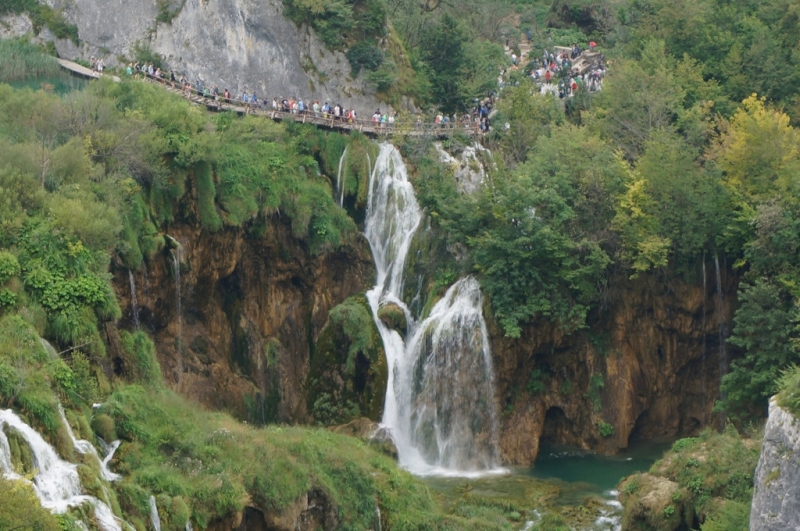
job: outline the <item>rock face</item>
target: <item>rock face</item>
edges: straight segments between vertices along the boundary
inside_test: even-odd
[[[252,422],[301,422],[306,420],[305,382],[309,371],[311,353],[327,320],[329,310],[353,294],[363,292],[374,280],[374,268],[366,241],[358,235],[352,243],[332,252],[312,256],[301,243],[292,237],[290,227],[277,219],[268,224],[266,234],[257,237],[244,229],[227,229],[217,234],[210,234],[193,225],[177,225],[169,228],[169,235],[180,243],[180,249],[166,249],[133,277],[141,326],[154,337],[166,384],[176,390],[214,409],[223,409]],[[131,300],[131,283],[127,269],[114,270],[114,285],[125,315],[119,326],[126,329],[134,328]]]
[[[325,100],[361,110],[364,117],[379,104],[362,79],[351,79],[349,63],[343,53],[329,51],[310,29],[297,26],[283,16],[282,0],[180,0],[170,3],[168,10],[177,14],[169,23],[156,21],[162,2],[155,0],[47,0],[51,7],[62,9],[67,20],[77,26],[82,45],[78,47],[68,41],[56,41],[57,50],[62,57],[87,59],[91,55],[104,58],[106,64],[115,65],[118,57],[134,58],[136,46],[148,46],[154,52],[164,57],[168,66],[191,81],[202,80],[205,85],[228,89],[237,96],[245,90],[256,93],[259,97],[290,97]]]
[[[504,338],[499,328],[490,329],[496,374],[499,409],[502,413],[500,442],[504,463],[526,465],[535,461],[540,441],[565,444],[610,453],[627,447],[629,442],[642,439],[691,435],[715,421],[712,410],[720,386],[720,321],[729,322],[735,305],[736,277],[728,272],[721,285],[723,305],[717,308],[715,287],[710,281],[704,294],[701,282],[686,283],[674,278],[663,284],[652,276],[630,280],[622,277],[612,283],[604,307],[590,319],[591,327],[568,336],[549,323],[537,323],[524,329],[521,339]],[[604,434],[599,428],[607,424]]]
[[[755,475],[754,494],[751,508],[750,527],[751,531],[780,531],[800,529],[800,419],[795,418],[790,412],[780,407],[773,398],[770,403],[768,420],[765,429],[763,444]]]

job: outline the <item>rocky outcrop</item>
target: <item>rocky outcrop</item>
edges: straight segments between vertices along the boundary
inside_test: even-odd
[[[735,305],[736,277],[730,271],[721,282],[723,307],[717,308],[715,287],[710,281],[704,294],[701,282],[687,283],[673,277],[666,282],[655,279],[655,275],[634,279],[620,278],[613,282],[602,307],[590,320],[590,328],[568,335],[549,322],[540,322],[526,328],[521,339],[506,339],[498,327],[491,329],[499,408],[502,412],[500,444],[505,463],[527,465],[535,460],[541,441],[559,443],[611,453],[627,447],[634,440],[689,435],[714,422],[713,405],[718,394],[720,375],[720,321],[729,322]]]
[[[800,529],[800,420],[778,405],[774,397],[770,403],[768,420],[766,424],[762,448],[755,475],[754,492],[750,517],[750,530],[755,531],[779,531]]]
[[[134,58],[136,46],[143,46],[164,57],[166,64],[177,72],[186,74],[190,81],[202,80],[205,85],[229,89],[236,96],[246,90],[263,97],[299,97],[329,101],[362,110],[364,116],[378,105],[373,92],[361,78],[351,79],[349,63],[343,53],[328,50],[311,29],[297,26],[283,16],[282,0],[180,0],[169,2],[158,0],[46,0],[51,7],[62,9],[67,21],[77,26],[82,45],[78,46],[67,40],[56,40],[56,47],[60,56],[68,59],[102,57],[108,65],[116,65],[119,57]],[[175,14],[170,22],[157,22],[160,13]]]
[[[227,410],[251,422],[293,422],[307,420],[305,383],[309,370],[311,353],[328,318],[329,310],[355,293],[363,292],[374,280],[374,268],[367,243],[360,235],[355,235],[352,242],[338,249],[314,255],[292,236],[290,227],[276,217],[269,223],[265,234],[257,235],[246,230],[229,228],[213,235],[194,225],[186,224],[171,226],[168,234],[181,245],[178,249],[166,249],[133,275],[140,325],[154,337],[166,384],[211,408]],[[114,285],[125,315],[119,325],[124,328],[134,328],[131,281],[127,269],[114,270]]]

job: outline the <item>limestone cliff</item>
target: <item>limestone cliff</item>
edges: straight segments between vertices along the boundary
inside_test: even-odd
[[[622,277],[612,282],[605,303],[593,318],[589,329],[567,335],[549,323],[537,323],[527,328],[520,339],[509,339],[495,326],[492,341],[501,418],[501,451],[506,463],[526,465],[534,462],[542,440],[606,452],[614,452],[628,446],[629,441],[694,434],[713,421],[712,408],[718,395],[720,375],[720,349],[719,322],[729,322],[735,305],[736,277],[730,272],[720,286],[723,294],[721,307],[717,308],[715,287],[709,283],[707,292],[703,293],[702,282],[685,282],[673,277],[665,281],[650,275],[633,280]]]
[[[214,235],[188,223],[170,226],[167,234],[180,244],[180,248],[166,249],[130,279],[128,270],[120,268],[114,271],[114,285],[125,315],[119,326],[129,329],[135,327],[131,295],[135,288],[140,325],[154,337],[166,382],[174,389],[214,409],[224,409],[253,422],[301,422],[307,419],[305,386],[312,350],[328,318],[329,310],[353,294],[361,292],[374,281],[374,268],[366,241],[357,235],[354,242],[333,251],[312,255],[279,218],[269,223],[265,234],[257,235],[245,229],[227,229]],[[113,351],[115,329],[110,327],[109,336]]]
[[[756,470],[754,485],[755,489],[751,508],[750,527],[751,531],[779,531],[800,529],[800,421],[788,411],[780,407],[773,397],[769,407],[769,417],[766,425],[761,453]]]
[[[236,96],[245,90],[254,91],[261,97],[298,97],[328,101],[361,110],[365,116],[378,105],[373,92],[361,78],[351,79],[349,63],[343,53],[328,50],[311,29],[297,26],[283,16],[282,0],[180,0],[169,2],[158,0],[45,0],[51,7],[62,9],[67,21],[77,26],[81,45],[76,46],[68,40],[54,40],[59,55],[67,59],[102,57],[108,65],[116,65],[119,57],[134,58],[136,46],[145,46],[165,58],[167,65],[193,82],[199,79],[207,85],[227,88]],[[13,17],[15,34],[24,33],[30,29],[22,17]],[[157,22],[158,13],[165,10],[175,15],[170,22]]]

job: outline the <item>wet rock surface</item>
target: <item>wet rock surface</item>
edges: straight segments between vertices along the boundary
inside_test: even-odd
[[[166,249],[134,275],[141,326],[154,338],[165,381],[173,389],[211,408],[226,410],[249,422],[303,422],[307,419],[305,382],[309,370],[311,353],[326,323],[329,310],[355,293],[362,292],[373,281],[374,268],[366,241],[357,235],[352,242],[332,251],[311,255],[301,242],[293,238],[289,226],[278,220],[269,224],[265,235],[257,237],[242,229],[227,229],[217,234],[209,234],[192,225],[175,225],[168,234],[180,243],[180,251]],[[114,270],[114,286],[124,314],[119,327],[133,329],[130,283],[127,269]],[[180,301],[178,295],[176,268],[179,274]]]

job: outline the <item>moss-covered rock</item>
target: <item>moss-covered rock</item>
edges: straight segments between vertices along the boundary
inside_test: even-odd
[[[752,496],[754,471],[759,453],[759,441],[742,438],[730,425],[722,434],[706,430],[698,437],[678,440],[662,459],[656,462],[647,473],[637,474],[624,479],[619,485],[620,499],[623,505],[623,528],[635,531],[673,531],[698,528],[699,523],[722,519],[729,522],[732,518],[739,520],[725,527],[729,531],[742,531],[748,528],[749,510],[737,511],[744,503],[748,508]]]
[[[402,335],[405,336],[407,329],[407,321],[405,313],[401,307],[393,303],[389,303],[380,307],[378,311],[378,317],[387,327],[396,331]]]
[[[100,438],[109,443],[116,440],[116,428],[113,420],[109,415],[103,414],[97,414],[92,418],[91,425],[92,429]]]
[[[381,338],[372,318],[366,298],[362,294],[350,298],[331,310],[327,324],[321,332],[314,351],[307,381],[307,405],[315,423],[322,425],[344,424],[360,417],[379,420],[382,414],[388,375],[388,368]]]
[[[11,461],[15,473],[22,475],[27,475],[32,473],[34,469],[33,458],[30,448],[21,434],[14,428],[4,425],[3,431],[8,440],[11,456]]]

